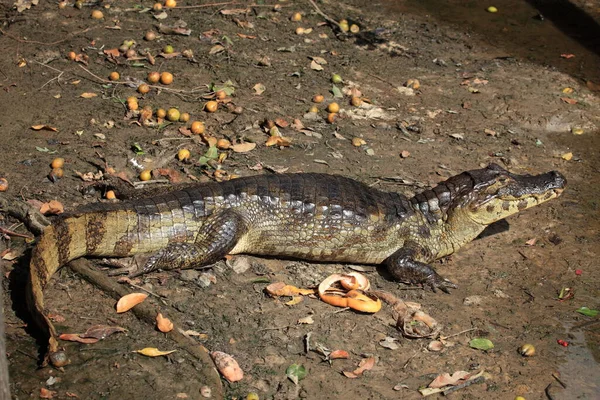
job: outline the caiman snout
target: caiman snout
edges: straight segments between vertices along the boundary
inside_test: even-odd
[[[549,172],[551,183],[551,184],[550,188],[553,189],[557,196],[560,196],[564,190],[566,186],[567,182],[566,178],[562,174],[557,171],[553,171]]]

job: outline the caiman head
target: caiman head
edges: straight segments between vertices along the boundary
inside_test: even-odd
[[[566,186],[566,178],[557,171],[552,171],[538,175],[520,175],[514,174],[495,164],[490,164],[486,168],[468,171],[450,179],[445,183],[455,185],[456,195],[454,204],[468,215],[473,221],[481,225],[488,225],[521,211],[540,204],[559,196]]]

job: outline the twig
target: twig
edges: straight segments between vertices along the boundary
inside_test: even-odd
[[[72,33],[63,39],[53,42],[48,43],[44,42],[29,40],[21,39],[14,36],[8,33],[1,29],[0,28],[0,33],[18,42],[22,43],[31,44],[35,44],[49,46],[55,45],[61,43],[70,39],[73,37],[89,31],[99,27],[88,27],[86,29]]]
[[[317,5],[313,0],[308,0],[311,4],[317,13],[327,20],[330,23],[338,27],[338,28],[343,34],[347,34],[346,33],[338,22],[331,18],[320,10],[320,9]]]
[[[0,233],[16,237],[20,237],[32,240],[35,238],[24,234],[21,234],[5,228],[0,227]]]
[[[199,5],[189,6],[181,6],[173,7],[176,9],[189,9],[202,8],[206,8],[216,6],[229,5],[238,4],[237,2],[233,1],[229,2],[217,3],[211,3]]]
[[[372,74],[367,72],[367,74],[383,82],[388,84],[393,87],[396,88],[396,85],[395,85],[389,81],[374,74]]]
[[[468,332],[473,331],[479,329],[476,327],[474,328],[472,328],[465,330],[459,332],[451,335],[445,336],[441,336],[440,338],[444,340],[449,338],[457,336]]]
[[[483,383],[485,380],[484,376],[478,376],[478,377],[471,380],[469,380],[462,384],[450,387],[449,389],[443,391],[444,396],[446,396],[451,393],[469,386],[475,384]]]
[[[410,357],[409,358],[402,367],[403,371],[405,369],[412,360],[414,358],[420,353],[418,351],[416,352]]]
[[[166,179],[158,179],[156,180],[143,181],[137,182],[133,182],[134,187],[143,186],[147,184],[161,184],[170,183],[170,181]]]

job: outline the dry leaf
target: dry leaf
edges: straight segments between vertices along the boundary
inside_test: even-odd
[[[114,48],[110,49],[107,49],[103,50],[103,53],[108,56],[111,57],[116,58],[120,56],[120,53],[118,48]]]
[[[19,256],[19,253],[12,249],[7,249],[0,253],[0,254],[3,260],[11,261],[15,259]]]
[[[254,90],[256,95],[261,95],[266,89],[265,85],[261,83],[258,83],[253,86],[253,90]]]
[[[142,348],[144,349],[133,351],[149,357],[155,357],[167,355],[172,353],[176,351],[177,350],[163,351],[158,350],[160,349],[147,347],[148,348]]]
[[[407,158],[409,157],[411,153],[409,151],[405,150],[403,150],[400,154],[401,158]]]
[[[36,130],[34,131],[44,130],[56,132],[58,132],[58,129],[54,127],[47,125],[34,125],[30,127],[32,128],[30,129]]]
[[[240,38],[249,39],[256,39],[256,36],[243,34],[241,33],[237,33],[237,34]]]
[[[308,317],[301,318],[297,321],[299,325],[300,324],[313,324],[314,322],[313,318],[310,316],[306,316]]]
[[[221,374],[226,379],[230,382],[235,382],[243,379],[243,372],[239,366],[236,360],[230,355],[219,351],[215,351],[210,353],[217,368]]]
[[[358,368],[351,372],[349,371],[343,371],[343,374],[347,377],[352,379],[357,378],[363,374],[363,372],[369,370],[373,368],[375,364],[375,358],[373,357],[369,357],[361,360],[361,361]]]
[[[297,304],[302,302],[303,301],[303,297],[301,296],[293,296],[291,300],[285,303],[285,304],[289,306],[293,306]]]
[[[575,57],[575,55],[573,54],[567,53],[565,54],[561,54],[561,58],[570,59]]]
[[[450,385],[456,385],[460,381],[466,379],[470,376],[470,373],[465,371],[456,371],[451,375],[448,373],[444,373],[437,376],[428,386],[430,388],[439,388]]]
[[[97,97],[97,94],[92,92],[85,92],[81,94],[80,97],[88,99],[90,98]]]
[[[166,333],[172,331],[174,327],[173,323],[167,318],[166,318],[161,314],[163,313],[158,313],[156,320],[158,330],[164,333]]]
[[[209,54],[211,55],[219,53],[225,50],[225,48],[221,45],[215,45],[210,49]]]
[[[100,325],[94,325],[87,329],[85,333],[80,335],[81,337],[86,338],[94,338],[102,340],[115,333],[120,332],[126,332],[126,329],[118,326]]]
[[[347,351],[341,350],[335,350],[330,353],[328,358],[331,359],[347,359],[349,358],[349,354]]]
[[[288,147],[291,143],[290,139],[284,137],[278,136],[270,136],[267,140],[265,144],[267,147],[275,145],[280,146]]]
[[[573,153],[571,152],[567,152],[569,153],[565,153],[561,155],[561,158],[567,161],[570,161],[573,157]]]
[[[524,243],[529,246],[534,246],[536,244],[537,240],[537,238],[533,238],[529,240]]]
[[[315,60],[311,61],[310,68],[317,71],[322,71],[324,68],[315,61],[313,61]]]
[[[578,101],[574,99],[565,97],[561,97],[560,99],[564,102],[568,104],[569,104],[573,105],[578,103]]]
[[[244,9],[225,9],[220,11],[221,14],[224,15],[238,15],[247,14],[251,12],[251,9],[247,8],[242,8]]]
[[[125,312],[129,310],[135,306],[143,302],[148,296],[147,294],[143,293],[131,293],[120,298],[116,306],[117,313],[121,313]]]
[[[230,147],[234,152],[239,153],[244,153],[248,152],[252,150],[256,147],[256,143],[246,142],[247,143],[242,143],[233,145]]]
[[[99,341],[99,339],[95,338],[86,338],[82,337],[78,334],[62,333],[59,337],[61,340],[77,342],[85,344],[93,344]]]
[[[40,208],[40,213],[45,214],[43,215],[50,214],[60,214],[64,212],[64,208],[61,202],[54,200],[50,201],[42,204]]]
[[[51,399],[55,397],[58,393],[56,391],[52,391],[45,388],[40,388],[40,392],[39,397],[43,399]]]

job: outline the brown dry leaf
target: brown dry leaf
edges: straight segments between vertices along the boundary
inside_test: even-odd
[[[221,45],[215,45],[210,49],[209,54],[211,55],[219,53],[225,50],[225,47]]]
[[[68,397],[73,398],[78,398],[80,397],[76,394],[68,391],[66,393],[65,391],[65,395]]]
[[[238,15],[247,14],[251,12],[251,9],[249,8],[244,8],[240,9],[225,9],[220,11],[221,14],[224,15]]]
[[[258,83],[253,86],[253,90],[254,90],[256,95],[261,95],[266,89],[265,85],[261,83]]]
[[[19,253],[14,250],[15,249],[10,249],[5,249],[0,255],[1,256],[3,260],[11,261],[15,259],[19,256]]]
[[[456,371],[451,375],[448,373],[444,373],[437,376],[428,386],[430,388],[439,388],[450,385],[456,385],[459,381],[467,379],[470,375],[470,373],[465,371]]]
[[[404,150],[400,153],[400,157],[403,158],[407,158],[409,157],[411,153],[409,151],[405,150]]]
[[[373,357],[369,357],[361,360],[361,361],[358,368],[351,372],[349,371],[343,371],[343,374],[347,377],[352,379],[360,377],[363,373],[365,371],[369,370],[373,368],[375,364],[375,358]]]
[[[166,318],[161,314],[163,313],[158,313],[156,320],[158,330],[164,333],[166,333],[172,331],[174,327],[173,323],[167,318]]]
[[[312,289],[304,289],[298,288],[292,285],[288,285],[283,282],[276,282],[268,285],[265,289],[268,294],[272,296],[295,296],[299,294],[304,295],[314,294],[316,292]]]
[[[589,90],[596,92],[600,91],[600,84],[588,80],[587,82],[586,80],[586,85]]]
[[[310,316],[306,316],[308,317],[301,318],[297,321],[299,325],[300,324],[313,324],[314,322],[313,318]]]
[[[94,325],[87,329],[85,333],[79,335],[83,338],[94,338],[102,340],[115,333],[122,332],[126,332],[126,329],[118,326],[100,325]]]
[[[240,38],[249,39],[256,39],[257,36],[243,34],[241,33],[237,33],[237,34]]]
[[[181,176],[179,172],[173,169],[167,168],[161,168],[154,170],[161,176],[166,176],[172,184],[173,183],[181,183]]]
[[[287,138],[279,136],[270,136],[267,140],[265,144],[268,147],[276,145],[277,146],[281,146],[286,147],[290,146],[291,142],[291,140]]]
[[[120,298],[116,306],[117,313],[121,313],[125,312],[129,310],[135,306],[143,302],[148,296],[146,293],[131,293]]]
[[[85,338],[80,336],[80,334],[76,334],[64,333],[59,336],[61,340],[77,342],[85,344],[93,344],[99,341],[99,339],[95,338]]]
[[[58,132],[58,129],[54,127],[47,125],[39,124],[41,125],[35,125],[31,126],[31,129],[36,130],[34,131],[45,130],[54,132]]]
[[[211,356],[218,370],[224,378],[225,378],[230,382],[235,382],[243,379],[243,372],[236,360],[230,355],[219,351],[215,351],[210,353]]]
[[[285,119],[281,118],[276,118],[275,120],[275,124],[280,127],[283,128],[285,128],[289,126],[289,124]]]
[[[133,351],[146,356],[151,357],[155,357],[167,355],[175,352],[177,350],[163,351],[162,351],[156,348],[152,348],[148,347],[146,348],[142,348],[144,349]]]
[[[160,33],[167,35],[175,35],[190,36],[191,34],[191,29],[188,29],[184,27],[178,26],[172,27],[160,24],[159,25],[158,29]]]
[[[310,66],[311,69],[318,71],[322,71],[324,69],[320,64],[313,60],[312,59]]]
[[[559,98],[564,102],[568,104],[569,104],[573,105],[578,103],[579,102],[575,99],[564,97]]]
[[[80,97],[88,99],[91,98],[99,96],[95,93],[91,92],[85,92],[81,94]]]
[[[59,394],[55,391],[52,391],[45,388],[40,388],[40,392],[39,397],[43,399],[51,399],[58,395]]]
[[[53,200],[50,201],[42,204],[39,211],[44,215],[49,214],[60,214],[64,212],[64,208],[62,204],[59,201]]]
[[[330,353],[328,358],[331,359],[347,359],[349,358],[349,354],[347,351],[341,350],[335,350]]]
[[[561,158],[567,161],[569,161],[573,158],[573,154],[572,152],[568,152],[563,154],[562,153]]]
[[[230,147],[234,152],[239,153],[244,153],[248,152],[252,150],[256,147],[256,143],[248,142],[244,143],[241,143],[233,145]]]
[[[575,55],[573,54],[567,53],[561,54],[560,58],[570,59],[575,57]]]
[[[291,125],[291,128],[297,131],[301,131],[306,128],[305,127],[301,120],[297,118],[296,118]]]
[[[114,48],[110,49],[107,49],[103,50],[103,53],[108,56],[111,57],[116,58],[120,56],[120,53],[118,48]]]
[[[538,239],[534,237],[534,238],[531,239],[525,242],[526,245],[530,246],[534,246],[536,244],[537,240]]]

